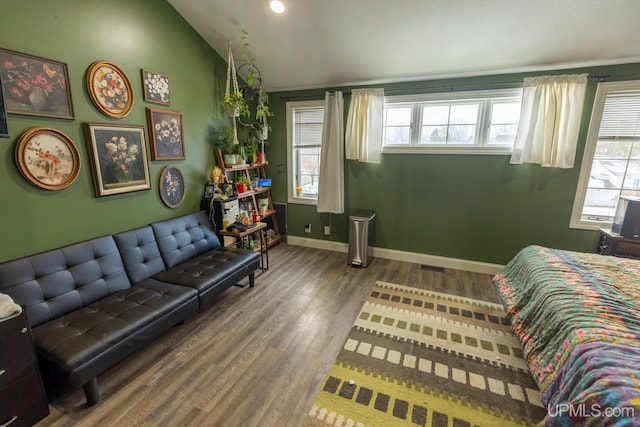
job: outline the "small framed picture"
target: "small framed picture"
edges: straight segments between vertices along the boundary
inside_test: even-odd
[[[218,185],[220,189],[221,196],[225,196],[229,197],[234,196],[235,189],[235,185],[232,183],[220,183]]]
[[[90,66],[87,73],[87,87],[91,100],[98,110],[108,117],[117,118],[122,118],[128,115],[132,108],[134,99],[131,84],[124,71],[114,64],[106,61],[97,61]]]
[[[170,97],[169,78],[166,76],[149,70],[141,69],[143,85],[143,97],[144,101],[149,102],[166,105],[170,105]]]
[[[215,191],[215,184],[206,184],[204,185],[203,198],[206,199],[210,199],[214,197]]]
[[[95,189],[97,197],[150,189],[150,183],[146,149],[145,135],[143,126],[110,124],[85,123],[88,144],[92,159],[93,173]]]
[[[67,187],[73,183],[78,176],[80,169],[80,156],[71,139],[63,133],[54,129],[43,127],[35,127],[28,130],[20,136],[16,148],[16,161],[19,171],[27,181],[40,188],[48,190],[59,190]]]
[[[185,181],[182,172],[176,166],[168,166],[163,169],[160,177],[159,190],[161,198],[167,207],[172,208],[177,208],[183,201],[186,193],[185,190]]]
[[[175,111],[147,108],[147,114],[149,130],[151,136],[152,160],[183,160],[186,158],[184,144],[182,114]]]
[[[68,119],[73,119],[74,115],[71,94],[69,87],[69,79],[66,64],[51,60],[0,48],[0,80],[4,89],[6,111],[9,113]]]

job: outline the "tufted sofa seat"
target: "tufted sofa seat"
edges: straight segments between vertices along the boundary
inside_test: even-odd
[[[88,404],[93,406],[98,400],[97,375],[196,311],[198,306],[195,290],[150,279],[132,285],[125,271],[122,259],[112,236],[105,236],[1,264],[0,269],[0,290],[25,305],[43,378],[49,394],[55,395],[65,389],[83,386]]]
[[[96,374],[103,371],[104,367],[111,366],[170,328],[184,320],[186,315],[197,310],[197,294],[184,288],[153,280],[149,280],[108,296],[92,304],[57,318],[33,329],[33,335],[39,357],[39,362],[45,381],[49,386],[49,390],[55,394],[68,388],[76,388],[82,384],[89,406],[99,401],[98,383]]]
[[[68,389],[83,386],[89,407],[99,401],[97,375],[185,319],[245,276],[249,276],[250,285],[254,285],[254,273],[259,267],[260,257],[258,253],[241,249],[222,247],[204,211],[162,221],[111,236],[101,237],[0,264],[0,290],[25,306],[44,382],[50,398]]]
[[[258,268],[260,263],[260,257],[258,253],[237,248],[222,247],[218,238],[205,212],[201,212],[187,215],[151,224],[161,256],[167,269],[154,275],[156,279],[179,285],[197,289],[201,306],[210,302],[222,292],[235,284],[245,276],[249,277],[250,286],[253,287],[255,282],[255,272]]]

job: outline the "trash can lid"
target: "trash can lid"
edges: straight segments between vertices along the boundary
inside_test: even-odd
[[[358,220],[371,220],[376,216],[376,212],[367,210],[355,210],[349,217],[349,219]]]

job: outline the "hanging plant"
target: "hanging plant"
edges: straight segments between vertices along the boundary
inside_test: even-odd
[[[268,133],[270,129],[268,122],[268,118],[274,115],[269,106],[269,94],[263,87],[263,80],[261,72],[255,63],[255,58],[249,55],[248,48],[248,33],[243,30],[242,35],[243,46],[242,53],[242,59],[246,62],[238,68],[238,71],[244,67],[247,67],[247,74],[245,78],[248,86],[244,89],[245,97],[245,101],[249,99],[256,102],[256,108],[254,117],[255,123],[240,123],[250,127],[255,131],[255,135],[257,139],[263,142],[268,138]],[[264,143],[262,150],[264,152]]]
[[[228,64],[226,85],[225,94],[223,102],[226,105],[228,114],[232,118],[233,128],[233,144],[238,145],[239,143],[237,133],[237,121],[243,116],[249,116],[250,112],[238,85],[237,78],[231,45],[229,43],[228,56]]]

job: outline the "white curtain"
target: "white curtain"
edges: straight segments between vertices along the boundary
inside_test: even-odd
[[[358,160],[362,162],[373,163],[380,163],[381,157],[383,133],[384,103],[384,89],[360,89],[352,90],[351,95],[351,99],[347,119],[345,141],[346,158]]]
[[[535,163],[545,167],[572,168],[574,164],[579,129],[582,117],[583,106],[587,83],[587,73],[578,75],[566,75],[525,78],[524,84],[520,119],[511,160],[511,164]]]
[[[317,212],[326,212],[340,214],[344,212],[344,107],[342,92],[338,91],[334,93],[325,92],[325,109],[321,143],[320,172],[318,187],[318,195]]]

